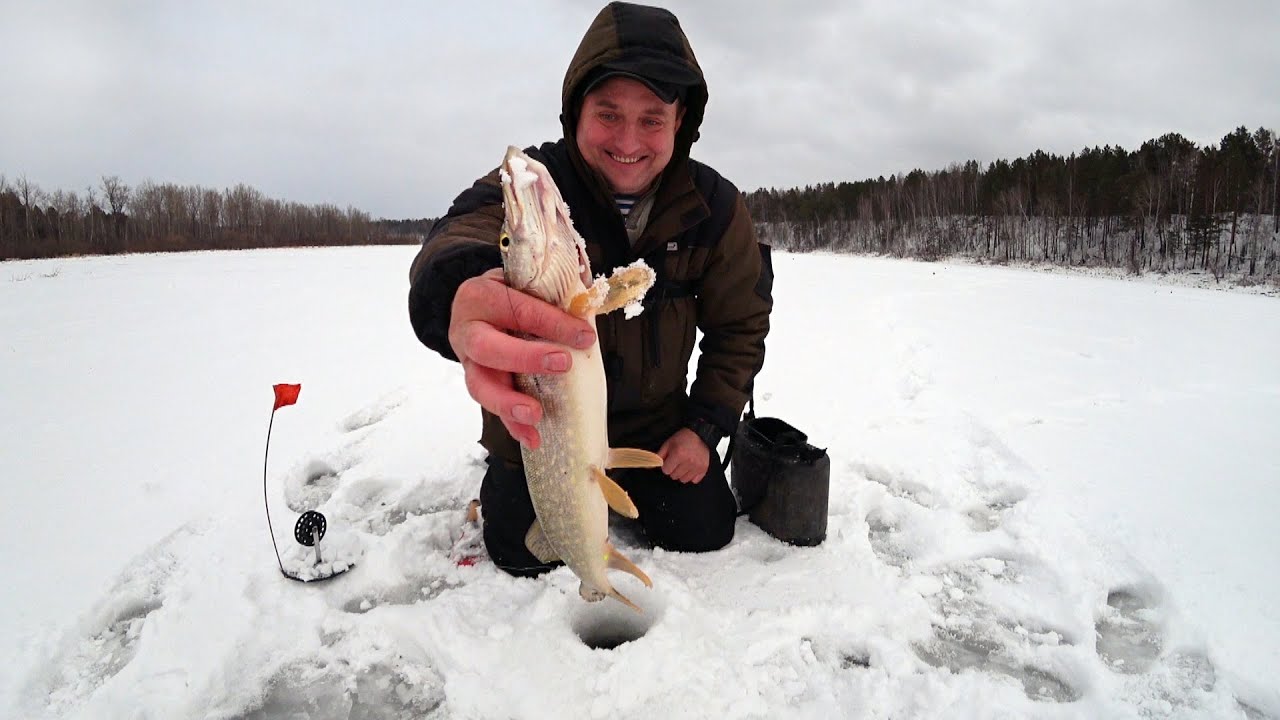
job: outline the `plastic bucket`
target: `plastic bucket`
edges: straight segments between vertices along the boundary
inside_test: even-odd
[[[780,419],[767,417],[749,419],[741,423],[735,439],[731,462],[731,483],[742,510],[748,512],[750,520],[775,538],[794,545],[813,546],[822,543],[826,536],[829,503],[830,459],[826,451],[807,443],[807,435]]]

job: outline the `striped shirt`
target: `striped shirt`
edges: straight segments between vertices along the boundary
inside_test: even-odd
[[[640,199],[640,195],[615,194],[614,199],[617,207],[624,218],[627,217],[637,201]]]

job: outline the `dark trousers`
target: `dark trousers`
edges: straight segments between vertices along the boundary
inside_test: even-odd
[[[668,477],[659,469],[614,469],[607,472],[629,495],[639,511],[639,522],[650,542],[669,551],[702,552],[720,549],[732,539],[737,512],[736,501],[721,469],[719,459],[713,450],[708,472],[699,484],[683,484]],[[490,455],[480,492],[486,549],[496,566],[515,576],[534,576],[559,565],[540,563],[525,546],[525,536],[535,517],[522,468]]]

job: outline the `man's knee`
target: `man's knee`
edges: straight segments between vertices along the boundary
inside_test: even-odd
[[[708,552],[718,550],[728,545],[734,536],[735,520],[731,515],[727,520],[707,518],[704,524],[695,525],[691,523],[685,527],[677,527],[669,526],[649,532],[650,538],[656,546],[672,551],[681,552]]]
[[[527,484],[522,468],[491,457],[480,491],[481,509],[484,519],[484,539],[487,552],[495,566],[511,575],[519,577],[532,577],[549,571],[561,563],[543,564],[529,551],[524,542],[527,532],[536,517],[527,489]]]
[[[665,476],[648,478],[651,488],[659,492],[652,498],[648,508],[641,509],[641,518],[649,538],[657,547],[680,552],[707,552],[721,549],[733,539],[737,514],[736,502],[718,466],[714,466],[701,483],[692,485],[681,484]]]

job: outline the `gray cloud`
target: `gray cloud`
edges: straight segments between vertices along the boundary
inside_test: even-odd
[[[7,3],[0,29],[0,61],[8,70],[0,132],[0,174],[27,177],[48,189],[81,190],[106,175],[218,187],[244,182],[282,200],[355,206],[382,217],[439,215],[456,193],[494,165],[507,144],[528,145],[558,136],[559,91],[566,63],[600,3],[563,0],[543,3],[307,3]],[[1065,154],[1093,144],[1135,145],[1171,130],[1210,144],[1237,126],[1280,126],[1278,5],[1267,0],[1203,3],[1186,0],[1058,3],[991,0],[790,3],[687,1],[669,3],[688,33],[711,86],[711,102],[696,154],[746,189],[859,179],[974,159],[1013,158],[1038,149]]]

